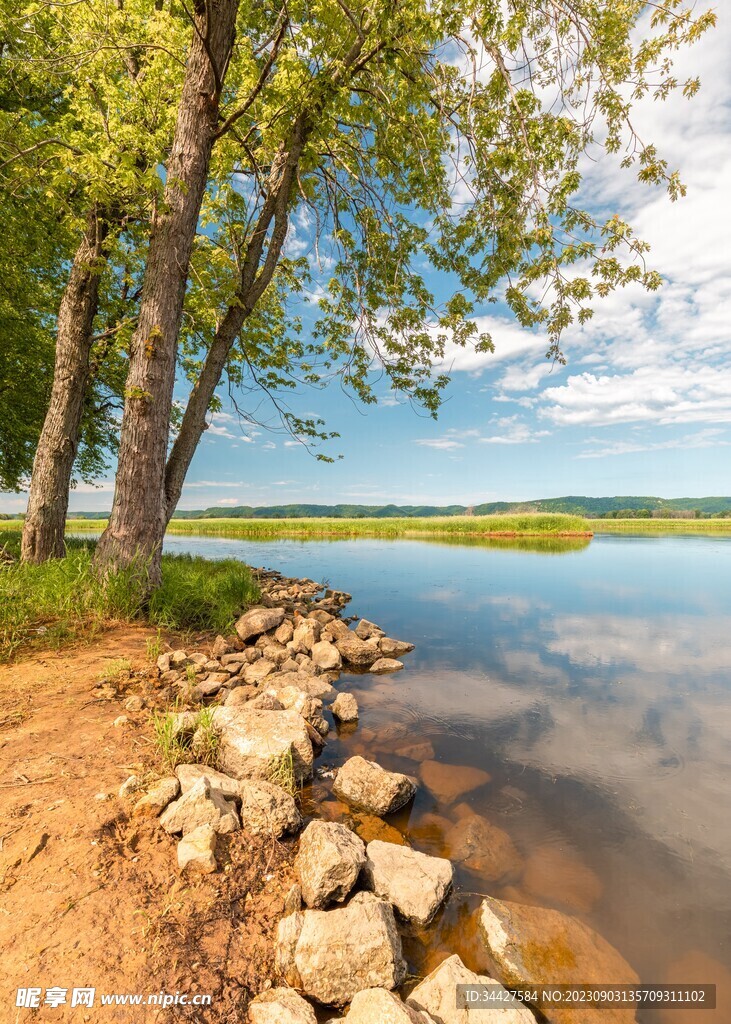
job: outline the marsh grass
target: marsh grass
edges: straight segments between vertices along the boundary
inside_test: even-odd
[[[587,520],[590,529],[597,533],[672,534],[682,534],[731,535],[731,518],[717,519],[680,519],[632,518],[630,519],[593,519]]]
[[[148,602],[140,603],[133,584],[138,568],[102,579],[95,574],[92,563],[94,541],[67,539],[67,557],[35,566],[16,562],[0,564],[0,661],[5,661],[27,646],[58,646],[74,640],[93,638],[102,627],[115,622],[144,621],[166,630],[229,631],[239,613],[259,598],[260,593],[247,566],[234,559],[216,561],[185,555],[163,555],[163,583]],[[9,550],[18,557],[19,533],[0,533],[0,546],[7,542]]]
[[[322,537],[338,538],[365,537],[398,538],[440,536],[462,537],[572,535],[586,536],[592,530],[584,517],[560,514],[526,514],[518,515],[431,517],[427,518],[349,519],[229,519],[171,520],[167,532],[174,534],[210,536],[220,535],[253,538],[290,537],[304,539]],[[76,529],[76,522],[68,527]]]

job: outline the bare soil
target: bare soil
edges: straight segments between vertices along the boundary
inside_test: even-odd
[[[137,669],[145,668],[148,628],[126,626],[107,631],[90,646],[43,654],[0,669],[0,1021],[173,1021],[242,1022],[249,1000],[273,978],[273,937],[292,881],[293,844],[256,839],[244,832],[225,838],[222,871],[200,879],[181,877],[176,864],[176,840],[152,823],[130,818],[132,802],[118,799],[119,786],[133,772],[162,773],[153,743],[150,710],[158,699],[151,685],[140,677],[99,685],[112,661],[125,657]],[[211,1006],[100,1006],[100,994],[161,993],[210,994]],[[39,1009],[16,1008],[16,990],[33,987],[42,989]],[[91,987],[96,989],[94,1007],[71,1007],[72,988]],[[46,990],[54,985],[68,990],[66,1005],[43,1005]],[[147,704],[142,712],[126,712],[123,701],[137,693]],[[124,714],[127,723],[114,724]]]

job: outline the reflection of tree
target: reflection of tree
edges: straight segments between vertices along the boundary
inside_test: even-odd
[[[518,551],[529,553],[552,555],[568,554],[586,549],[591,541],[591,537],[558,537],[554,536],[528,537],[480,537],[476,538],[443,536],[439,538],[421,538],[425,543],[450,546],[489,548],[497,550]]]

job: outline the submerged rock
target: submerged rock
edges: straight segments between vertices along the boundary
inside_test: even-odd
[[[480,1008],[477,1004],[469,1009],[456,1007],[456,985],[499,985],[492,978],[469,971],[456,954],[444,961],[413,990],[407,1000],[407,1005],[419,1010],[426,1011],[437,1024],[535,1024],[535,1016],[525,1007],[501,1007],[496,1004],[494,1008]]]
[[[295,710],[274,711],[250,710],[245,705],[237,707],[218,707],[214,713],[214,724],[220,730],[219,763],[222,769],[236,778],[270,778],[273,766],[285,759],[291,759],[295,780],[300,781],[312,776],[313,752],[305,721]]]
[[[209,873],[217,871],[217,864],[215,855],[216,845],[216,831],[208,824],[202,824],[185,835],[178,844],[177,853],[178,864],[181,871],[185,871],[201,873]]]
[[[358,992],[375,986],[390,989],[398,987],[405,978],[406,966],[402,956],[401,943],[391,907],[370,893],[357,893],[345,907],[328,910],[309,910],[289,915],[280,921],[277,939],[277,966],[286,983],[322,1003],[341,1007],[351,1001]]]
[[[445,844],[451,858],[488,881],[497,881],[508,875],[516,875],[522,868],[522,859],[510,837],[505,831],[491,823],[485,818],[470,811],[448,831],[445,837]]]
[[[489,773],[481,769],[470,766],[445,764],[434,760],[428,760],[423,762],[419,771],[419,777],[429,790],[441,801],[445,803],[451,803],[463,795],[491,781],[491,777]]]
[[[391,903],[401,917],[417,927],[425,927],[432,919],[446,898],[452,885],[453,872],[451,862],[416,851],[407,846],[374,840],[368,844],[366,860],[363,873],[366,886],[377,895]]]
[[[639,984],[639,977],[615,948],[581,921],[554,910],[485,898],[477,912],[479,929],[487,953],[501,983],[509,987],[536,984],[628,984]],[[542,1011],[548,1021],[558,1024],[621,1024],[636,1020],[634,1010],[618,1009],[591,1010],[583,1006],[581,1010],[545,1007]]]
[[[406,804],[414,795],[416,788],[414,780],[403,774],[387,771],[377,764],[358,756],[349,759],[339,770],[333,786],[334,794],[349,803],[355,805],[380,816],[394,812]]]
[[[362,840],[343,824],[318,820],[313,820],[301,835],[299,850],[294,865],[295,873],[299,879],[304,901],[309,908],[321,908],[332,902],[343,902],[352,889],[366,861],[366,849]]]
[[[291,988],[273,988],[256,997],[250,1004],[248,1012],[250,1024],[317,1024],[317,1019],[311,1005]]]

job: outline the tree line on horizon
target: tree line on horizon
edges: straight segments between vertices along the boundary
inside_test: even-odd
[[[248,5],[226,0],[84,0],[62,5],[39,0],[0,0],[0,488],[29,488],[21,557],[35,563],[63,555],[69,492],[75,478],[94,479],[116,455],[116,485],[109,521],[93,556],[102,575],[137,565],[143,592],[160,583],[163,536],[177,505],[191,460],[225,389],[244,423],[259,422],[261,401],[271,402],[275,422],[308,447],[336,437],[320,419],[295,416],[286,397],[300,386],[340,385],[362,402],[373,403],[380,380],[436,416],[450,375],[435,371],[449,343],[490,352],[493,340],[475,327],[475,311],[501,299],[521,326],[545,333],[548,359],[563,360],[561,337],[572,323],[589,319],[595,300],[631,282],[655,290],[662,278],[645,264],[647,247],[617,214],[594,215],[581,195],[581,160],[603,154],[676,200],[684,191],[679,176],[632,126],[632,104],[649,95],[662,100],[677,88],[692,98],[700,82],[675,78],[670,55],[714,25],[715,16],[681,0],[568,2],[429,0],[291,0]],[[314,291],[312,323],[301,315]],[[440,296],[427,283],[433,273],[440,280]]]

